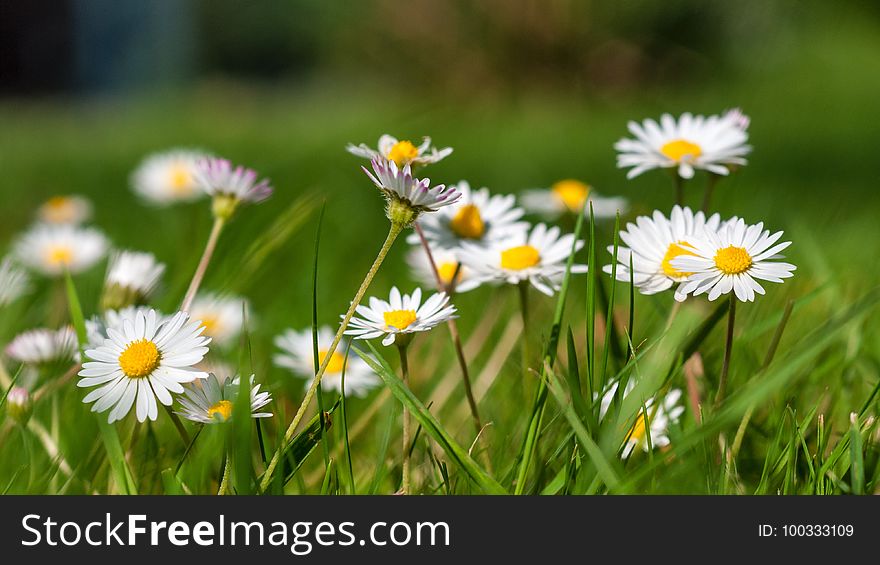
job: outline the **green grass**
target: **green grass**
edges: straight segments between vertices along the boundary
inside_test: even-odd
[[[400,384],[393,350],[380,347],[379,371],[386,386],[339,409],[329,393],[321,401],[334,414],[326,431],[312,411],[289,450],[271,492],[394,493],[400,483],[400,401],[412,410],[420,427],[413,455],[419,493],[874,493],[880,485],[877,390],[880,371],[880,323],[877,316],[880,239],[875,158],[880,133],[870,112],[880,92],[879,34],[870,21],[849,21],[846,33],[814,33],[789,60],[722,70],[696,84],[594,96],[524,93],[464,98],[412,97],[344,84],[298,89],[208,83],[193,92],[156,92],[144,97],[67,103],[10,101],[0,103],[0,199],[0,249],[29,225],[35,206],[53,194],[82,193],[96,202],[96,222],[119,246],[151,251],[170,266],[154,306],[168,312],[179,304],[212,223],[206,202],[160,210],[143,206],[126,187],[129,173],[148,152],[180,145],[206,148],[255,168],[272,179],[277,192],[269,202],[243,210],[224,232],[203,288],[241,293],[250,299],[253,311],[242,346],[209,354],[240,366],[242,359],[273,394],[273,417],[256,430],[249,425],[206,426],[189,453],[164,412],[156,423],[134,426],[132,416],[110,428],[99,424],[72,381],[39,398],[25,438],[0,408],[0,488],[7,492],[63,492],[216,493],[227,445],[233,455],[233,490],[250,493],[302,399],[303,382],[271,364],[272,338],[286,327],[309,328],[314,308],[319,325],[336,323],[388,232],[381,199],[344,147],[348,141],[373,143],[384,130],[408,136],[431,135],[439,145],[455,147],[452,157],[426,171],[437,182],[469,181],[497,192],[515,192],[566,177],[583,178],[603,193],[627,195],[634,207],[621,223],[654,209],[669,210],[674,191],[664,174],[646,174],[631,182],[614,165],[613,141],[626,134],[625,122],[669,111],[716,112],[738,104],[752,116],[750,164],[717,188],[713,209],[785,231],[794,244],[785,252],[798,269],[794,278],[739,308],[727,398],[717,411],[711,407],[723,356],[724,323],[705,299],[689,301],[664,333],[672,295],[640,296],[622,282],[612,294],[608,276],[572,276],[564,308],[533,292],[530,339],[546,348],[545,390],[536,375],[524,380],[519,354],[520,325],[516,288],[480,289],[454,298],[483,421],[485,438],[477,444],[447,329],[440,327],[412,343],[412,391]],[[642,402],[628,396],[600,424],[591,393],[613,376],[638,380],[643,398],[667,387],[685,388],[683,361],[698,351],[705,371],[696,377],[704,403],[702,416],[689,409],[670,433],[670,449],[619,459],[619,448]],[[47,313],[58,307],[59,285],[43,281],[27,297],[0,312],[0,342],[47,321]],[[394,283],[410,291],[415,286],[403,261],[407,245],[398,240],[367,294],[384,295]],[[594,247],[599,266],[608,260],[614,222],[582,226],[588,245],[576,257],[583,264]],[[72,281],[86,317],[95,312],[104,273],[98,267]],[[615,333],[608,335],[588,312],[605,319],[599,284],[612,300]],[[316,225],[321,205],[325,210],[317,262],[317,292],[312,296]],[[687,186],[688,204],[700,205],[702,185]],[[46,369],[41,379],[54,383],[67,367]],[[627,349],[630,339],[636,354],[632,360],[614,354]],[[522,465],[523,442],[528,442],[531,464]],[[544,398],[531,420],[529,403]],[[7,372],[14,376],[18,367],[3,359]]]

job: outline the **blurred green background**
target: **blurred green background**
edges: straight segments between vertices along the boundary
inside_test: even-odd
[[[7,251],[15,236],[31,224],[37,205],[55,194],[84,194],[96,202],[96,221],[117,246],[150,251],[171,266],[156,305],[167,310],[177,304],[201,252],[212,218],[206,201],[161,210],[143,205],[129,189],[128,176],[146,154],[178,146],[202,148],[254,168],[271,179],[277,191],[269,202],[244,210],[226,231],[203,288],[241,292],[251,300],[255,314],[254,343],[258,367],[282,375],[268,366],[272,337],[284,328],[309,326],[315,215],[275,252],[258,277],[239,285],[234,277],[249,245],[299,196],[313,192],[326,206],[320,261],[318,305],[322,323],[336,323],[388,230],[380,196],[359,168],[365,162],[343,151],[347,142],[374,144],[382,132],[413,140],[429,134],[439,147],[454,146],[453,155],[425,172],[437,183],[468,182],[510,194],[572,176],[590,182],[600,193],[630,198],[633,215],[671,207],[673,191],[667,175],[652,172],[630,182],[615,166],[614,141],[627,134],[626,122],[671,112],[717,113],[739,105],[751,118],[749,164],[717,189],[714,210],[784,231],[794,243],[787,255],[799,268],[793,281],[767,290],[777,297],[743,309],[743,325],[778,308],[782,301],[820,287],[831,288],[794,319],[805,328],[854,300],[880,280],[880,198],[880,4],[872,2],[718,1],[687,0],[608,2],[514,0],[475,2],[448,0],[325,2],[166,0],[142,4],[83,0],[62,3],[64,9],[42,10],[43,2],[3,3],[0,101],[0,251]],[[384,295],[393,283],[412,289],[404,258],[407,246],[399,243],[370,291]],[[2,321],[5,336],[42,323],[39,291]],[[88,311],[101,290],[102,267],[76,278]],[[463,313],[484,308],[486,295],[479,291],[455,298]],[[701,179],[688,187],[688,204],[699,207],[703,188]],[[477,320],[463,315],[461,323],[466,335]],[[600,237],[609,241],[612,227],[606,224]]]

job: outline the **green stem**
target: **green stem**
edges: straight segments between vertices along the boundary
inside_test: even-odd
[[[676,203],[680,206],[684,206],[684,181],[675,168],[673,175],[674,180],[676,195]]]
[[[725,394],[730,363],[733,344],[733,338],[735,322],[735,314],[737,298],[731,291],[729,301],[728,322],[724,356],[715,403],[716,409],[721,403]]]
[[[188,311],[205,275],[208,266],[215,250],[220,235],[225,224],[225,220],[218,216],[215,220],[204,250],[196,270],[183,300],[181,307],[181,311],[187,312]]]
[[[412,494],[411,481],[411,473],[410,444],[412,440],[412,426],[411,415],[404,404],[403,411],[403,422],[402,426],[403,446],[402,479],[401,494]],[[398,350],[400,358],[403,385],[409,387],[409,371],[407,355],[407,345],[399,345]]]
[[[709,209],[714,189],[721,177],[718,175],[713,173],[709,173],[701,209],[706,215]]]
[[[224,495],[228,494],[228,485],[230,476],[231,466],[231,459],[228,454],[227,454],[222,477],[220,485],[218,491],[217,495]]]
[[[344,317],[334,338],[323,359],[320,367],[296,414],[285,432],[284,439],[274,453],[264,474],[260,486],[260,491],[265,492],[269,485],[282,453],[292,439],[296,430],[302,419],[308,406],[313,398],[330,361],[342,338],[343,334],[368,288],[394,242],[405,226],[398,223],[392,223],[388,235],[375,260],[361,284]]]
[[[523,325],[521,342],[522,348],[522,365],[524,378],[523,387],[528,379],[529,371],[529,363],[531,358],[530,354],[529,339],[529,320],[528,297],[528,286],[529,284],[527,280],[519,281],[518,288],[521,308],[522,324]]]

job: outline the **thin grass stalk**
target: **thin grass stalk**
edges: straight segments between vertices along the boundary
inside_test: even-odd
[[[724,356],[715,403],[716,409],[721,403],[725,395],[729,369],[732,352],[735,321],[736,304],[737,300],[735,294],[731,293],[729,300],[728,322]]]
[[[313,369],[317,375],[320,366],[320,356],[318,338],[317,284],[318,272],[318,262],[321,233],[325,209],[325,204],[322,204],[318,219],[316,231],[314,253],[314,258],[312,278],[312,323]],[[326,428],[323,416],[324,412],[323,388],[319,386],[316,392],[318,411],[322,416],[319,420],[319,440],[322,445],[322,449],[325,467],[325,472],[329,470],[330,462],[330,453],[329,446],[325,439]]]
[[[204,250],[197,267],[181,305],[181,311],[188,312],[201,284],[217,245],[221,233],[225,225],[225,221],[222,217],[216,216]]]
[[[412,494],[411,475],[411,469],[410,444],[412,440],[412,423],[411,416],[408,410],[404,404],[402,416],[402,440],[403,444],[402,461],[402,475],[401,494]],[[407,354],[407,344],[398,345],[398,351],[400,359],[402,379],[404,386],[409,387],[409,368]]]
[[[398,223],[392,223],[385,241],[371,267],[364,278],[341,323],[332,343],[328,349],[319,369],[293,419],[285,432],[283,440],[274,453],[267,467],[260,485],[260,491],[265,492],[269,485],[282,453],[292,439],[311,401],[314,396],[328,365],[342,338],[343,334],[368,288],[396,239],[405,226]]]

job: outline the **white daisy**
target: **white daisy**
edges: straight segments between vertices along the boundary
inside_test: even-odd
[[[740,301],[754,301],[756,293],[764,295],[765,291],[756,279],[780,283],[786,278],[792,277],[796,267],[792,264],[773,260],[783,257],[778,254],[789,246],[791,242],[776,243],[783,235],[782,230],[773,234],[763,228],[763,223],[748,226],[742,219],[727,223],[719,231],[706,230],[687,241],[693,253],[681,255],[672,260],[672,267],[690,273],[687,281],[676,293],[676,300],[684,300],[687,294],[699,295],[707,292],[710,301],[733,291]]]
[[[92,212],[92,205],[90,201],[84,197],[76,195],[68,196],[56,196],[49,199],[38,208],[37,215],[39,221],[49,224],[69,224],[78,225],[90,219]]]
[[[653,397],[644,402],[644,408],[640,409],[635,421],[627,434],[621,457],[627,459],[636,447],[640,447],[646,453],[649,449],[649,433],[651,446],[655,448],[668,446],[670,442],[667,434],[670,424],[677,423],[684,411],[684,407],[678,404],[683,392],[678,389],[672,389],[666,394],[661,403],[656,404]],[[602,397],[600,407],[600,420],[605,416],[613,400],[618,387],[618,381],[609,385]],[[634,381],[628,381],[624,398],[634,389]],[[647,419],[645,410],[647,408]]]
[[[439,150],[431,145],[431,137],[424,137],[422,142],[418,147],[406,140],[400,140],[388,134],[384,134],[379,138],[377,151],[362,143],[357,146],[348,143],[346,150],[357,156],[372,160],[379,158],[395,162],[399,168],[407,164],[416,165],[426,165],[438,162],[454,151],[449,147]]]
[[[125,251],[119,251],[112,256],[109,263],[102,299],[102,309],[116,309],[137,303],[145,302],[151,295],[165,269],[165,265],[157,261],[154,255],[145,252]]]
[[[241,333],[245,320],[244,316],[248,306],[247,300],[241,297],[233,296],[225,296],[209,293],[197,295],[192,304],[189,311],[192,318],[200,320],[204,328],[204,335],[211,337],[215,344],[223,346],[229,345]]]
[[[463,244],[459,256],[464,264],[471,270],[472,276],[459,285],[460,291],[467,291],[483,283],[498,284],[502,283],[517,284],[523,281],[528,281],[541,292],[550,296],[558,289],[564,275],[566,262],[571,253],[575,235],[569,234],[560,236],[560,229],[556,227],[547,228],[546,224],[537,224],[530,233],[514,234],[489,248],[484,248],[467,243]],[[573,264],[571,273],[584,273],[587,269],[586,265]],[[585,242],[579,239],[576,244],[575,251],[580,250]]]
[[[11,257],[5,257],[0,264],[0,307],[4,306],[13,302],[19,298],[29,290],[30,286],[29,278],[26,272],[16,266]]]
[[[622,197],[607,197],[599,195],[591,186],[576,179],[562,179],[548,188],[530,189],[523,192],[520,198],[523,207],[530,212],[537,214],[549,220],[555,219],[564,214],[578,214],[584,206],[585,200],[592,204],[593,214],[596,219],[615,218],[618,212],[622,214],[627,213],[629,206],[627,200]],[[590,204],[585,207],[585,214],[589,218]]]
[[[194,369],[208,351],[209,338],[200,335],[203,329],[199,321],[190,321],[187,313],[179,312],[168,321],[160,322],[158,314],[151,310],[145,313],[138,310],[133,317],[123,317],[122,332],[107,327],[108,337],[101,346],[86,351],[86,357],[90,359],[79,373],[78,387],[99,386],[84,397],[83,403],[95,402],[91,411],[98,412],[110,411],[107,421],[111,423],[125,417],[135,403],[138,421],[155,420],[158,415],[156,399],[168,407],[173,403],[171,393],[183,393],[182,383],[207,378],[208,374]]]
[[[6,347],[5,352],[9,358],[27,365],[40,365],[64,361],[73,361],[77,354],[77,337],[71,327],[64,327],[58,330],[40,328],[27,331],[16,336]]]
[[[53,225],[39,224],[23,235],[15,245],[15,252],[21,263],[47,276],[60,276],[67,270],[72,274],[87,270],[102,258],[107,252],[108,242],[105,236],[98,230],[91,228],[81,228],[69,225]]]
[[[377,158],[371,161],[373,174],[365,167],[361,168],[383,194],[388,205],[386,211],[389,219],[409,225],[424,211],[434,211],[454,203],[460,198],[460,193],[453,187],[448,187],[444,185],[430,186],[430,178],[418,179],[413,176],[411,166],[407,164],[400,168],[392,161]]]
[[[215,374],[210,374],[207,378],[194,381],[184,385],[184,395],[177,397],[182,409],[174,412],[189,420],[205,424],[220,423],[227,421],[231,418],[234,406],[237,399],[241,379],[237,376],[233,379],[227,376],[221,381]],[[251,389],[250,400],[251,418],[265,418],[273,416],[271,412],[258,412],[272,401],[270,392],[260,392],[261,384],[254,384],[254,374],[249,379]]]
[[[390,291],[390,300],[386,301],[373,297],[369,298],[369,306],[359,305],[356,310],[363,318],[353,317],[345,333],[357,339],[371,339],[383,336],[382,343],[385,347],[394,343],[396,336],[428,331],[437,325],[455,317],[456,309],[449,302],[449,297],[444,293],[436,293],[421,304],[422,291],[417,287],[411,295],[402,295],[396,286]]]
[[[203,191],[212,197],[224,197],[238,202],[258,203],[270,197],[273,190],[268,179],[258,180],[258,172],[238,165],[234,168],[229,160],[220,158],[205,158],[198,161],[194,174],[196,181]]]
[[[321,382],[322,388],[341,393],[343,367],[345,371],[345,389],[347,393],[361,398],[381,383],[380,379],[359,356],[351,354],[346,361],[344,354],[345,342],[333,353]],[[289,329],[275,338],[274,343],[282,351],[274,356],[274,363],[278,366],[291,370],[296,375],[306,379],[307,388],[315,375],[312,334],[311,328],[299,332]],[[323,362],[327,354],[327,347],[333,342],[334,332],[328,326],[318,328],[319,361]]]
[[[706,219],[702,211],[694,212],[689,208],[675,205],[668,219],[659,211],[654,211],[653,217],[639,216],[634,223],[628,223],[626,229],[620,232],[621,243],[618,248],[616,280],[629,283],[631,277],[629,269],[630,257],[633,264],[632,282],[642,294],[651,295],[670,289],[674,284],[686,281],[690,273],[681,271],[675,268],[672,262],[676,257],[694,253],[688,241],[697,234],[702,234],[704,230],[718,230],[721,219],[717,213]],[[605,265],[603,271],[612,274],[613,265]],[[613,255],[613,246],[609,246],[608,251]]]
[[[742,124],[748,125],[740,111],[735,111],[719,116],[715,115],[707,117],[685,113],[676,121],[670,114],[664,114],[658,123],[651,119],[644,120],[641,125],[631,121],[627,126],[636,139],[621,138],[614,146],[618,152],[617,163],[618,168],[632,167],[626,177],[631,179],[647,170],[657,168],[676,168],[679,176],[686,179],[692,178],[696,169],[703,169],[719,175],[728,175],[731,165],[746,165],[745,157],[752,149],[747,143],[748,135]]]
[[[450,187],[460,193],[460,198],[455,202],[438,210],[436,214],[432,214],[419,218],[419,224],[431,246],[448,250],[457,248],[463,240],[488,245],[514,232],[525,232],[528,228],[528,222],[519,221],[525,212],[516,206],[515,196],[511,195],[490,195],[488,188],[472,190],[468,182],[461,180],[458,184]],[[412,244],[420,244],[420,239],[417,234],[410,234],[406,240]]]
[[[182,201],[191,201],[203,196],[195,178],[195,170],[198,161],[206,156],[203,152],[185,149],[176,149],[151,155],[144,159],[131,176],[131,186],[136,193],[146,200],[157,205],[167,205]]]
[[[118,310],[114,309],[105,310],[101,316],[95,316],[85,321],[87,337],[87,347],[90,349],[95,349],[103,344],[105,340],[109,338],[108,327],[120,333],[123,332],[123,320],[127,319],[131,320],[140,315],[146,315],[153,309],[148,306],[137,306],[131,305]],[[162,324],[171,319],[171,316],[164,315],[158,312],[156,312],[158,318],[157,323]]]
[[[439,276],[444,286],[448,287],[455,277],[456,291],[462,282],[471,276],[470,269],[459,263],[455,252],[431,247],[431,253]],[[409,249],[406,258],[416,280],[430,286],[436,286],[437,281],[426,252],[422,246]]]

